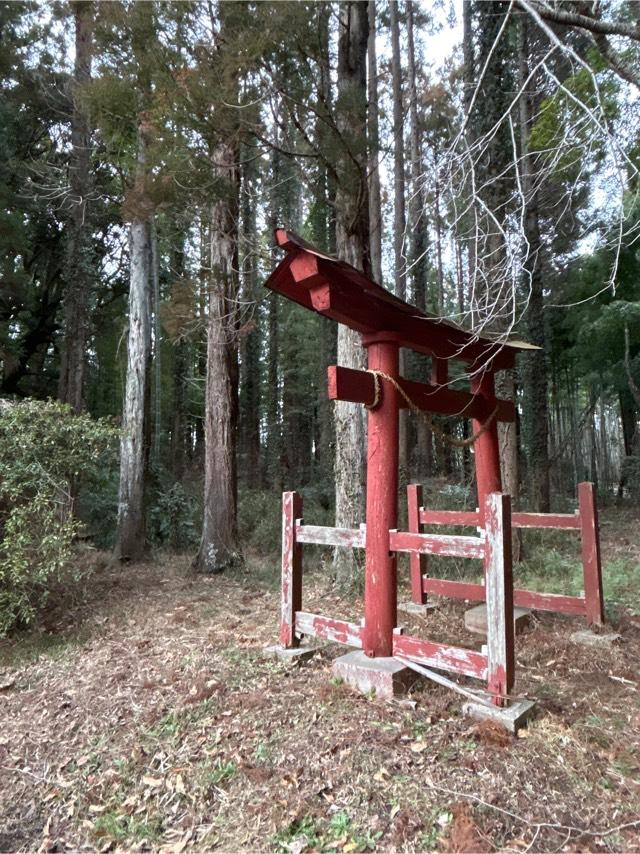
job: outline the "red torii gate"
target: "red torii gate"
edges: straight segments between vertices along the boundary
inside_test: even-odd
[[[511,691],[514,676],[513,595],[511,556],[511,514],[509,496],[502,496],[497,423],[515,421],[514,403],[495,398],[494,372],[513,367],[516,353],[531,346],[521,342],[498,342],[476,336],[449,322],[429,316],[389,293],[353,267],[321,252],[290,231],[276,229],[276,241],[287,253],[267,281],[265,286],[310,309],[359,331],[368,355],[367,372],[332,365],[328,370],[329,398],[360,403],[368,406],[366,532],[301,525],[302,503],[297,493],[285,493],[283,504],[283,613],[280,641],[287,647],[297,646],[299,634],[310,634],[361,647],[368,657],[404,656],[418,662],[487,680],[496,704]],[[484,530],[480,537],[423,534],[416,523],[409,532],[397,532],[399,408],[407,407],[406,395],[417,408],[431,413],[472,417],[479,512],[473,519]],[[444,554],[485,559],[485,594],[488,611],[488,654],[402,636],[397,630],[397,596],[396,555],[397,551],[409,551],[420,574],[419,555]],[[305,541],[365,549],[364,627],[309,614],[301,610],[301,545]],[[432,357],[432,383],[411,382],[399,376],[399,347],[408,348]],[[449,359],[464,361],[470,376],[470,392],[447,388]]]

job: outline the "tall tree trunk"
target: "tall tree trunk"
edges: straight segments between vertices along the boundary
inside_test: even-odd
[[[394,257],[395,293],[401,299],[406,299],[406,255],[404,247],[406,227],[405,199],[404,150],[404,114],[402,92],[402,76],[399,25],[396,2],[390,2],[389,7],[392,50],[392,90],[393,112],[394,168]]]
[[[463,8],[463,100],[466,120],[465,135],[469,149],[474,142],[474,127],[471,117],[472,101],[476,75],[473,36],[471,0],[462,0]],[[478,249],[473,210],[462,226],[467,245],[467,251],[469,302],[469,309],[472,328],[475,328],[477,321],[476,300],[474,299]]]
[[[187,403],[187,384],[189,376],[189,343],[184,339],[182,330],[180,330],[180,336],[174,345],[173,374],[173,408],[171,424],[171,463],[173,475],[177,481],[181,481],[184,475],[188,442]],[[181,286],[184,273],[184,238],[180,223],[175,223],[174,228],[174,233],[172,237],[172,256],[170,272],[173,280],[172,286],[176,294]]]
[[[424,179],[424,168],[421,129],[419,120],[414,22],[415,13],[413,0],[407,0],[407,35],[408,79],[410,130],[411,194],[409,200],[408,212],[410,240],[411,300],[419,309],[428,310],[428,267],[427,260],[428,238],[428,222],[425,214],[426,202],[423,185]],[[431,475],[433,466],[432,437],[431,431],[425,419],[413,419],[416,449],[415,458],[416,475],[421,477]],[[419,379],[424,381],[428,366],[427,359],[419,354],[412,354],[413,363]]]
[[[394,260],[395,292],[399,298],[405,300],[407,295],[407,261],[405,247],[406,223],[405,196],[404,135],[404,114],[402,88],[402,65],[400,49],[400,31],[398,17],[398,4],[392,1],[389,5],[392,49],[392,90],[393,112],[394,162]],[[407,409],[400,411],[399,436],[399,465],[401,486],[406,481],[408,465]],[[401,348],[400,357],[400,374],[404,374],[406,354]]]
[[[259,316],[257,310],[257,254],[255,250],[258,240],[256,229],[256,208],[253,183],[256,177],[256,160],[249,160],[244,167],[242,195],[242,235],[243,255],[241,264],[243,275],[243,302],[245,306],[254,304],[253,316],[249,323],[245,325],[246,331],[243,340],[243,352],[240,391],[242,418],[240,425],[241,429],[242,457],[244,464],[244,481],[247,486],[254,489],[261,486],[260,471],[260,394],[261,380],[260,337]]]
[[[91,188],[91,137],[87,113],[82,103],[80,89],[90,81],[91,73],[94,7],[92,2],[75,0],[72,4],[75,22],[75,62],[72,88],[73,108],[71,123],[71,152],[69,174],[70,194],[68,200],[69,216],[65,270],[67,286],[64,302],[64,334],[58,395],[60,400],[70,405],[76,413],[85,407],[86,356],[90,317],[90,299],[94,274],[91,253],[91,229],[89,203]]]
[[[340,135],[340,152],[337,166],[338,184],[336,194],[336,247],[339,258],[370,274],[368,203],[366,166],[367,162],[366,123],[367,114],[366,65],[369,22],[367,0],[349,0],[339,5],[338,76],[337,124]],[[336,447],[335,468],[336,526],[341,527],[357,527],[364,520],[364,496],[363,483],[365,448],[364,410],[361,405],[338,401],[335,406]],[[365,367],[365,357],[358,333],[341,324],[339,328],[337,349],[338,363],[342,366],[361,369]],[[357,571],[356,552],[350,549],[336,549],[334,560],[337,583],[343,586],[354,583]]]
[[[131,261],[129,299],[129,319],[126,384],[123,404],[117,534],[114,556],[121,560],[134,560],[140,558],[145,546],[144,491],[146,450],[145,445],[148,393],[148,375],[151,341],[150,257],[150,206],[145,196],[146,162],[146,143],[142,126],[142,113],[138,120],[138,147],[134,201],[131,212],[130,241]]]
[[[268,336],[265,399],[266,431],[266,444],[264,458],[263,480],[280,491],[283,489],[283,474],[281,462],[282,450],[282,441],[280,413],[279,366],[279,345],[280,305],[277,297],[272,294],[268,299],[267,320],[267,330]],[[280,221],[279,187],[282,181],[280,152],[274,147],[271,153],[271,190],[269,204],[269,223],[272,231],[280,225],[290,225]],[[275,142],[278,143],[278,129],[276,124],[275,132],[276,136]]]
[[[376,7],[375,0],[369,0],[368,6],[369,32],[367,57],[368,65],[368,128],[369,160],[368,168],[369,172],[369,212],[370,234],[371,273],[373,280],[382,285],[382,215],[380,181],[379,164],[379,151],[380,147],[379,132],[379,111],[376,44]]]
[[[327,366],[336,362],[337,324],[326,320],[320,322],[320,358],[318,366],[317,385],[320,390],[316,405],[316,435],[312,475],[315,483],[320,487],[320,496],[324,505],[329,506],[333,500],[333,450],[335,442],[335,430],[333,405],[324,391],[327,380]],[[332,184],[326,162],[320,157],[317,162],[317,180],[315,190],[315,201],[310,223],[313,243],[330,253],[335,251],[335,228],[330,220],[332,214],[330,194]],[[318,84],[320,100],[326,105],[328,112],[331,108],[331,77],[329,31],[330,6],[322,5],[319,11],[322,65],[322,73]],[[330,145],[326,122],[319,117],[316,127],[316,136]]]
[[[437,148],[434,149],[435,191],[435,225],[436,229],[437,289],[437,314],[442,317],[445,311],[444,298],[444,275],[442,245],[443,240],[442,233],[442,223],[440,210],[441,206],[441,192],[439,170],[439,153]]]
[[[237,344],[238,192],[237,152],[234,145],[227,141],[219,142],[213,153],[214,174],[222,189],[220,197],[212,206],[211,221],[209,313],[207,331],[207,360],[205,406],[205,467],[203,528],[199,551],[194,561],[194,568],[198,571],[211,574],[221,572],[238,558],[236,507],[237,501],[236,440],[237,424]]]
[[[542,245],[539,223],[538,196],[533,184],[533,159],[529,149],[529,138],[532,118],[531,99],[531,94],[524,85],[529,71],[529,46],[527,14],[521,14],[520,19],[519,58],[519,70],[521,91],[520,102],[520,123],[522,155],[522,189],[525,196],[525,232],[528,245],[528,254],[524,264],[530,295],[526,315],[529,340],[542,349],[530,352],[526,363],[525,388],[529,458],[529,470],[534,508],[539,512],[550,512],[549,456],[548,449],[548,388],[545,343],[544,303],[542,268]]]
[[[158,463],[160,459],[160,455],[162,424],[162,373],[161,350],[160,299],[160,264],[157,229],[154,219],[150,225],[150,252],[152,296],[153,336],[153,365],[154,369],[153,400],[153,462]]]

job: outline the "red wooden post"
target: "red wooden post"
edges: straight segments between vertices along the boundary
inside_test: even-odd
[[[475,463],[480,521],[482,525],[486,499],[489,494],[502,491],[497,421],[494,417],[490,425],[474,443]],[[491,415],[496,405],[494,374],[492,370],[485,370],[475,374],[471,378],[471,391],[483,398],[486,405],[487,418]],[[486,422],[473,419],[472,426],[474,434],[482,430]]]
[[[381,403],[374,409],[368,411],[368,431],[365,558],[364,653],[372,657],[384,657],[393,655],[393,633],[397,620],[397,558],[390,551],[390,529],[397,528],[397,501],[399,454],[399,406],[397,390],[390,383],[381,379]],[[396,335],[382,333],[363,337],[363,342],[368,349],[368,366],[370,370],[378,370],[396,378],[399,370],[399,346]]]
[[[604,621],[604,612],[601,556],[599,535],[597,501],[595,486],[589,482],[581,482],[578,487],[579,513],[580,517],[583,573],[587,622],[591,625],[602,625]]]
[[[412,602],[419,605],[425,604],[427,600],[426,594],[423,588],[423,577],[427,572],[428,565],[426,555],[410,552],[410,570]],[[407,488],[408,518],[408,530],[413,533],[422,533],[422,528],[420,521],[420,510],[423,500],[423,492],[421,484],[410,484]]]
[[[486,574],[485,578],[487,618],[488,687],[495,705],[503,705],[505,696],[509,693],[514,683],[515,667],[511,523],[511,497],[494,492],[485,498],[484,518],[486,558],[485,562]]]
[[[282,504],[283,508],[282,535],[282,572],[280,641],[285,648],[299,647],[299,640],[295,632],[295,612],[302,610],[302,546],[296,542],[296,520],[302,517],[303,504],[301,496],[295,492],[284,492]]]

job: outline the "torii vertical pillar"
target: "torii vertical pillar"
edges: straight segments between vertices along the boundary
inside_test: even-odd
[[[496,406],[496,400],[494,374],[492,370],[480,370],[471,377],[471,392],[481,397],[486,405],[486,417],[484,421],[476,420],[472,421],[473,434],[481,432],[474,444],[475,464],[480,522],[484,524],[484,510],[487,496],[492,493],[502,492],[498,431],[496,417],[492,419],[490,424],[486,426],[486,419],[490,418]]]
[[[393,633],[397,619],[397,557],[390,550],[390,529],[397,529],[398,501],[399,432],[399,406],[398,393],[391,383],[380,380],[381,400],[375,408],[368,411],[368,430],[366,502],[364,653],[370,657],[388,657],[393,655]],[[381,372],[397,379],[399,370],[399,345],[397,337],[392,332],[363,336],[363,343],[368,352],[368,369]]]

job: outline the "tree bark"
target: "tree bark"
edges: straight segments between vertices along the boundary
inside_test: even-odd
[[[336,218],[336,247],[339,258],[370,275],[367,173],[366,107],[366,66],[369,23],[367,0],[350,0],[339,5],[337,126],[340,133],[340,152],[337,165]],[[335,458],[335,486],[336,526],[341,527],[358,527],[364,518],[364,496],[363,483],[365,452],[364,410],[360,405],[338,401],[335,406],[336,449]],[[365,357],[358,333],[341,324],[338,331],[337,355],[339,364],[346,367],[365,369]],[[338,548],[333,556],[337,583],[342,587],[354,583],[358,567],[355,550]]]
[[[379,132],[379,112],[376,45],[376,7],[375,0],[369,0],[368,6],[369,32],[367,57],[368,63],[368,108],[369,174],[369,212],[370,234],[371,276],[377,283],[382,284],[382,215],[380,181],[379,164],[379,151],[380,147]]]
[[[411,190],[408,209],[411,281],[411,301],[419,308],[426,311],[428,307],[428,265],[427,260],[428,238],[428,224],[426,214],[426,202],[423,184],[424,180],[424,169],[422,139],[418,109],[416,57],[414,26],[414,0],[407,0],[407,32],[408,80],[410,129],[410,158]],[[424,418],[412,419],[415,432],[415,452],[414,459],[416,471],[412,476],[431,476],[433,467],[432,433]],[[427,359],[419,354],[412,354],[412,362],[418,372],[417,378],[424,379],[428,366]],[[408,435],[407,442],[411,444]]]
[[[144,493],[145,473],[145,439],[148,414],[146,406],[151,340],[150,253],[150,206],[145,196],[146,162],[146,143],[142,126],[143,119],[141,114],[138,121],[138,147],[134,201],[131,206],[130,247],[131,258],[129,304],[129,319],[126,384],[123,408],[117,531],[114,557],[120,560],[136,560],[142,555],[145,545]]]
[[[390,2],[389,7],[392,50],[392,90],[393,112],[394,168],[394,257],[395,293],[401,299],[406,299],[406,255],[404,247],[406,224],[405,201],[404,148],[404,114],[402,92],[402,75],[399,24],[397,12],[397,2]]]
[[[184,475],[188,442],[187,439],[189,430],[187,420],[187,385],[189,374],[189,344],[184,338],[180,329],[180,338],[174,343],[173,352],[173,410],[171,422],[171,464],[173,475],[177,481],[181,481]],[[173,280],[173,288],[177,289],[181,286],[184,273],[184,237],[179,223],[174,223],[174,230],[175,234],[172,250],[172,256],[170,272]]]
[[[525,198],[525,231],[528,247],[524,268],[526,277],[525,286],[531,289],[526,315],[527,328],[530,342],[539,346],[540,350],[532,351],[527,358],[525,376],[525,398],[526,402],[530,481],[534,508],[539,512],[550,512],[549,456],[548,447],[548,389],[545,341],[544,301],[542,271],[542,245],[539,222],[538,194],[533,185],[533,162],[529,147],[529,137],[532,118],[531,93],[524,85],[528,75],[530,45],[528,36],[526,16],[522,16],[520,23],[519,55],[519,73],[522,90],[520,98],[520,128],[521,136],[522,188]]]
[[[260,392],[261,382],[260,337],[259,316],[257,310],[257,253],[255,249],[258,242],[256,227],[256,207],[253,192],[253,182],[256,177],[256,160],[250,160],[245,164],[243,172],[242,217],[243,257],[241,262],[243,277],[243,302],[245,306],[253,304],[253,315],[245,327],[246,331],[243,337],[243,351],[240,393],[242,414],[241,429],[242,452],[241,457],[244,463],[244,481],[247,487],[254,489],[261,487],[260,468]]]
[[[64,301],[64,336],[62,349],[58,396],[61,401],[69,404],[77,413],[85,408],[86,356],[90,317],[90,299],[94,277],[91,253],[91,234],[89,202],[91,191],[91,135],[88,116],[81,100],[81,89],[90,81],[91,75],[94,6],[92,2],[75,0],[72,4],[75,22],[75,61],[72,88],[73,109],[71,123],[71,151],[69,173],[70,193],[66,203],[69,210],[65,271],[67,286]]]
[[[219,573],[236,561],[238,554],[236,509],[237,501],[236,439],[238,403],[237,333],[238,187],[237,154],[234,144],[222,140],[213,151],[214,174],[223,190],[213,205],[211,215],[209,314],[207,329],[207,360],[204,427],[205,450],[204,516],[200,547],[194,562],[194,569],[207,574]]]

